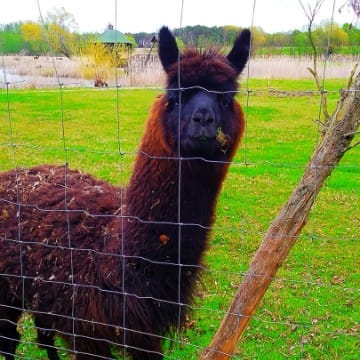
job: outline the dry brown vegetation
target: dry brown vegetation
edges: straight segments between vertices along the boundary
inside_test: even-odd
[[[0,67],[0,87],[6,82],[12,83],[12,87],[21,88],[36,88],[57,86],[59,82],[71,86],[93,86],[95,78],[88,77],[84,71],[84,60],[78,57],[70,60],[64,57],[3,56]],[[311,73],[307,69],[311,64],[313,60],[309,57],[269,56],[270,57],[253,57],[249,63],[249,74],[250,78],[269,79],[312,79]],[[106,80],[110,87],[118,85],[122,87],[129,87],[162,86],[164,82],[164,76],[159,63],[152,56],[149,62],[144,61],[148,54],[143,54],[142,61],[131,59],[131,66],[127,69],[109,69],[109,76]],[[319,74],[323,73],[325,67],[327,78],[346,78],[359,60],[351,56],[333,56],[326,63],[319,59]],[[248,73],[246,70],[243,76]]]

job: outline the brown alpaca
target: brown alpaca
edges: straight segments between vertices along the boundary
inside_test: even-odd
[[[38,342],[47,349],[50,360],[58,360],[53,341],[54,335],[64,338],[77,359],[113,358],[111,348],[121,346],[134,359],[162,360],[162,338],[183,323],[189,306],[214,217],[218,194],[244,130],[244,117],[240,106],[234,98],[237,88],[237,78],[247,62],[250,42],[250,31],[244,30],[235,41],[232,49],[227,57],[212,49],[201,53],[190,49],[180,55],[173,34],[164,26],[159,32],[159,56],[167,77],[167,91],[155,101],[148,119],[145,133],[141,142],[131,178],[121,207],[120,189],[90,176],[61,166],[41,166],[27,170],[17,169],[0,174],[0,352],[8,360],[13,358],[20,337],[15,327],[24,309],[28,309],[33,313],[38,331]]]
[[[94,86],[97,87],[108,87],[108,83],[105,81],[101,79],[97,78],[96,80],[95,78]]]

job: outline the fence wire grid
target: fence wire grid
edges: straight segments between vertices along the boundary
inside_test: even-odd
[[[277,80],[271,77],[252,78],[252,66],[259,66],[252,57],[242,74],[237,97],[246,115],[246,133],[231,166],[217,205],[215,222],[210,230],[211,236],[202,264],[197,265],[201,270],[201,279],[197,281],[194,299],[190,305],[181,304],[181,289],[178,289],[179,323],[171,335],[162,336],[165,359],[197,359],[213,337],[243,276],[249,276],[247,268],[269,225],[299,179],[316,143],[320,139],[323,109],[321,99],[326,94],[331,113],[342,93],[346,92],[347,79],[328,79],[327,70],[331,63],[331,57],[324,59],[321,77],[323,90],[316,89],[312,80]],[[360,296],[359,279],[360,221],[359,200],[360,148],[355,146],[344,158],[322,190],[312,210],[309,221],[288,258],[279,271],[240,343],[232,359],[357,359],[360,345]],[[93,218],[115,217],[121,222],[129,220],[123,212],[125,200],[124,186],[128,183],[149,108],[155,97],[164,91],[163,86],[123,86],[114,69],[114,83],[106,89],[82,88],[79,83],[62,79],[58,69],[60,61],[49,55],[55,75],[55,82],[41,89],[19,90],[25,81],[12,80],[3,55],[2,64],[4,79],[1,83],[0,171],[16,168],[26,168],[47,163],[62,165],[68,164],[70,169],[77,169],[113,184],[120,193],[117,214],[107,215],[90,214]],[[38,348],[37,332],[55,332],[51,327],[34,326],[34,314],[23,301],[19,308],[25,312],[17,326],[22,338],[15,359],[47,359],[46,351]],[[45,274],[41,280],[46,284],[56,284],[73,289],[71,319],[74,330],[76,321],[90,322],[76,316],[75,292],[78,287],[87,287],[89,291],[100,291],[106,296],[118,295],[133,298],[134,294],[100,288],[96,285],[77,284],[74,264],[70,262],[68,280],[60,282],[55,274]],[[101,252],[94,247],[75,249],[71,240],[71,211],[66,207],[70,200],[67,193],[67,165],[64,169],[64,211],[68,219],[64,233],[68,241],[62,248],[67,251],[83,253],[83,256],[100,256],[120,265],[127,255]],[[102,341],[113,348],[113,357],[126,358],[126,339],[129,334],[140,333],[155,337],[160,336],[133,328],[126,321],[127,302],[123,300],[121,324],[116,318],[111,324],[92,321],[92,325],[108,327],[112,332],[123,331],[122,342]],[[75,340],[86,336],[63,332],[75,338],[73,348],[56,336],[55,347],[61,359],[69,359],[77,353]],[[0,279],[10,278],[19,279],[23,287],[26,280],[32,280],[23,271],[20,255],[19,273],[4,273],[0,267]],[[28,205],[18,202],[19,237],[12,240],[0,233],[0,240],[21,243],[21,208]],[[181,29],[188,3],[182,0],[180,4],[179,24]],[[259,3],[255,0],[248,22],[244,27],[253,25]],[[179,280],[184,267],[180,260],[183,249],[179,240],[179,262],[172,264],[179,269]],[[188,309],[184,328],[179,324],[183,307]],[[180,238],[183,227],[191,224],[182,224],[179,207],[178,229]],[[0,304],[1,311],[13,311],[11,306]],[[1,333],[0,329],[0,343],[12,336]],[[6,213],[0,209],[0,222],[6,218]],[[42,20],[42,3],[38,1],[39,15]],[[129,214],[132,221],[147,222]],[[0,318],[1,325],[10,320]],[[119,4],[115,0],[114,15]],[[115,14],[115,29],[119,25]],[[160,303],[167,300],[153,298]],[[98,356],[103,359],[113,358],[108,356]],[[49,249],[55,246],[44,243]],[[124,283],[125,271],[120,282]],[[2,206],[6,199],[0,199]]]

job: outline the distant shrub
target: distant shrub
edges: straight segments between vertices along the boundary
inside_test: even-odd
[[[120,45],[112,47],[100,43],[88,42],[81,53],[81,74],[83,78],[106,81],[110,78],[115,68],[127,66],[127,47]]]

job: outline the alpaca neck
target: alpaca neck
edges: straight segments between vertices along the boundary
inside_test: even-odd
[[[228,165],[204,162],[203,160],[153,159],[144,154],[147,150],[142,148],[135,164],[134,172],[127,191],[127,213],[130,218],[127,224],[127,242],[129,246],[128,250],[130,254],[152,259],[158,261],[178,262],[179,256],[179,239],[181,238],[181,249],[192,249],[181,254],[181,262],[187,264],[199,264],[202,253],[206,245],[207,235],[213,220],[217,197]]]
[[[151,159],[144,159],[147,155],[139,155],[142,159],[141,164],[134,173],[128,188],[128,199],[127,206],[129,215],[138,217],[144,221],[154,221],[190,223],[196,223],[204,227],[210,226],[212,220],[214,208],[223,178],[224,165],[206,163],[202,160],[171,159],[167,160]]]

